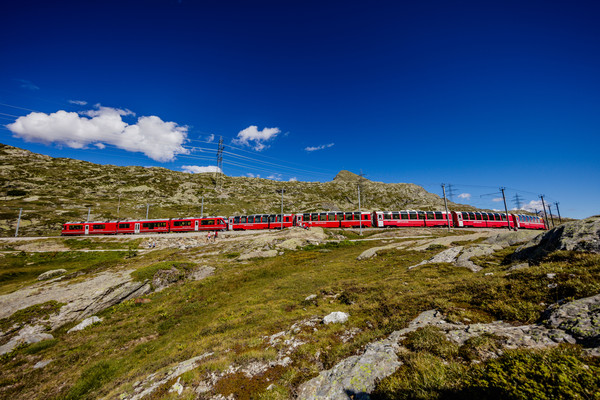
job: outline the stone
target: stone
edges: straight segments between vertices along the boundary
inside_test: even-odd
[[[33,367],[33,369],[39,369],[43,368],[53,361],[53,360],[49,359],[51,360],[45,360],[37,362]]]
[[[172,386],[169,390],[169,393],[175,392],[179,395],[181,395],[183,391],[184,387],[183,386],[180,382],[181,377],[178,377],[177,380]]]
[[[297,400],[319,399],[328,400],[369,399],[368,393],[374,390],[376,382],[392,374],[403,364],[398,360],[393,343],[389,339],[369,344],[361,355],[352,356],[335,365],[332,369],[323,371],[316,377],[301,385],[298,389]]]
[[[158,270],[154,275],[152,279],[152,286],[155,292],[159,292],[179,281],[185,278],[185,273],[172,266],[169,270],[164,269]]]
[[[30,344],[39,342],[45,340],[49,340],[54,339],[53,335],[45,333],[45,327],[40,325],[36,325],[32,326],[26,325],[20,329],[18,333],[14,336],[6,343],[0,347],[0,355],[6,354],[11,352],[18,346],[22,344]]]
[[[37,279],[39,281],[47,280],[56,277],[66,274],[68,271],[65,269],[55,269],[57,270],[53,270],[47,271],[39,275]]]
[[[537,236],[521,247],[514,253],[513,258],[519,260],[529,260],[535,263],[548,254],[560,250],[589,252],[591,253],[600,254],[600,216],[595,216],[582,220],[569,222],[550,230],[543,234]]]
[[[314,294],[307,296],[304,300],[304,301],[309,302],[315,300],[316,300],[317,296],[316,294]]]
[[[537,231],[522,230],[516,231],[504,232],[491,236],[485,240],[485,243],[497,246],[504,248],[515,245],[520,243],[524,243],[541,234]]]
[[[584,343],[592,344],[596,347],[600,346],[600,294],[590,297],[576,300],[560,305],[554,305],[550,307],[545,316],[547,326],[565,331]]]
[[[467,268],[473,272],[478,272],[483,268],[471,261],[471,258],[494,254],[494,250],[491,245],[475,245],[465,249],[456,260],[456,266],[461,267]]]
[[[337,323],[344,323],[348,320],[349,316],[349,314],[342,312],[337,311],[339,312],[333,312],[328,315],[324,317],[323,322],[324,324]]]
[[[80,331],[96,323],[98,323],[102,321],[102,319],[96,316],[91,317],[84,320],[73,328],[69,329],[67,333],[71,333],[73,332]]]
[[[435,263],[453,263],[462,249],[462,246],[458,246],[456,247],[452,247],[441,252],[435,255],[429,259],[425,260],[418,264],[408,267],[409,270],[417,267],[423,265]]]

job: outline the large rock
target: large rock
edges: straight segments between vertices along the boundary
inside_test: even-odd
[[[395,352],[394,343],[389,340],[382,340],[368,345],[363,354],[347,358],[329,370],[321,372],[319,376],[301,385],[298,390],[298,400],[306,400],[325,399],[329,400],[368,399],[368,394],[375,388],[376,382],[392,374],[401,364]]]
[[[53,336],[50,334],[45,332],[45,327],[40,325],[36,325],[32,326],[26,324],[21,330],[6,343],[0,347],[0,355],[8,353],[21,344],[30,344],[40,342],[40,341],[53,339]]]
[[[408,267],[409,270],[417,267],[423,265],[435,263],[454,263],[458,255],[463,248],[461,245],[456,247],[452,247],[441,252],[435,255],[429,259],[423,261],[418,264]]]
[[[471,261],[471,258],[483,256],[490,255],[494,253],[494,247],[490,245],[475,245],[465,249],[456,260],[456,265],[459,267],[469,268],[472,272],[478,272],[483,268]]]
[[[534,262],[538,261],[549,253],[560,250],[579,251],[600,254],[600,216],[595,216],[582,220],[570,222],[550,230],[544,234],[536,237],[528,243],[518,249],[513,256],[516,259],[526,259]]]
[[[348,320],[349,316],[347,313],[341,312],[337,311],[339,312],[333,312],[324,317],[323,322],[324,324],[337,323],[344,323]]]
[[[53,270],[47,271],[39,275],[37,279],[39,281],[47,280],[55,277],[63,275],[67,273],[67,269],[55,269],[57,270]]]
[[[71,333],[73,332],[80,331],[94,324],[102,321],[102,319],[96,316],[91,316],[93,317],[87,318],[73,328],[69,329],[67,333]]]
[[[524,243],[529,241],[536,236],[541,235],[539,231],[522,230],[518,231],[514,231],[506,232],[499,233],[490,237],[485,240],[485,243],[498,246],[504,248],[515,245],[520,243]]]
[[[563,330],[572,335],[582,342],[590,345],[596,347],[600,345],[600,294],[591,297],[580,299],[558,306],[553,306],[548,310],[546,324],[550,327]]]

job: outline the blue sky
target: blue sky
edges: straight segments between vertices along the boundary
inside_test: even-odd
[[[76,158],[104,164],[160,166],[176,170],[201,171],[216,164],[216,142],[221,135],[225,141],[224,173],[236,176],[247,175],[282,180],[330,181],[340,169],[362,171],[373,181],[415,183],[441,195],[440,183],[453,184],[454,200],[481,207],[502,208],[497,188],[506,187],[511,209],[517,193],[524,204],[539,201],[538,194],[545,194],[550,202],[559,201],[562,215],[580,218],[599,213],[600,163],[597,153],[600,146],[600,5],[596,2],[510,1],[334,2],[251,1],[247,2],[170,0],[42,2],[25,0],[4,5],[0,28],[2,61],[0,65],[0,142],[55,156]]]

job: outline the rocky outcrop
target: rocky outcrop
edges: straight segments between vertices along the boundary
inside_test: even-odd
[[[267,258],[274,257],[278,255],[278,251],[276,250],[256,250],[258,251],[253,251],[243,254],[238,257],[238,260],[242,261],[251,259],[256,258]]]
[[[555,305],[549,308],[547,321],[540,324],[516,326],[501,321],[497,321],[487,324],[474,324],[466,325],[446,322],[439,311],[431,310],[422,313],[410,323],[407,328],[394,332],[386,339],[368,345],[362,354],[350,357],[342,361],[329,370],[321,372],[319,376],[301,385],[298,389],[298,399],[369,399],[369,394],[374,388],[377,380],[392,374],[402,365],[396,354],[402,347],[402,342],[408,333],[429,325],[436,327],[446,334],[446,338],[459,345],[463,344],[469,339],[486,334],[493,335],[499,339],[502,348],[544,348],[564,343],[579,343],[584,345],[588,354],[600,357],[600,294],[561,305]],[[493,352],[491,356],[499,356]]]
[[[30,344],[40,342],[40,341],[53,339],[53,336],[45,331],[45,327],[40,325],[36,325],[32,326],[26,325],[14,336],[6,343],[0,347],[0,355],[2,355],[10,352],[18,346],[22,344]]]
[[[499,246],[500,248],[504,248],[518,244],[527,242],[531,240],[535,237],[542,234],[538,231],[525,230],[516,231],[504,232],[491,236],[485,240],[485,243],[492,245]]]
[[[435,255],[429,259],[423,261],[418,264],[408,267],[409,270],[423,265],[437,263],[454,263],[459,254],[463,247],[458,245],[457,247],[453,247],[445,250]]]
[[[102,319],[96,316],[91,316],[93,317],[87,318],[73,328],[69,329],[67,333],[71,333],[73,332],[80,331],[96,323],[98,323],[102,321]]]
[[[555,251],[561,250],[578,251],[600,254],[600,216],[595,216],[586,219],[567,223],[538,236],[517,250],[513,256],[516,260],[528,260],[535,263],[545,256]]]

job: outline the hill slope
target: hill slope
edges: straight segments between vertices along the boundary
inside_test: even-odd
[[[19,235],[57,234],[63,222],[87,219],[88,206],[92,208],[90,220],[124,219],[145,218],[146,204],[150,204],[150,218],[164,218],[200,215],[204,195],[204,215],[228,215],[250,213],[280,213],[281,199],[278,190],[285,188],[284,212],[347,210],[358,210],[357,189],[358,175],[342,170],[332,182],[281,182],[258,178],[221,176],[221,188],[216,188],[215,176],[211,173],[191,174],[156,167],[148,168],[136,166],[124,167],[109,165],[100,165],[73,159],[55,158],[0,144],[0,196],[2,203],[0,210],[0,236],[13,236],[20,207],[24,208]],[[443,208],[443,199],[417,185],[404,183],[388,184],[363,179],[361,206],[363,210],[392,209],[417,209],[430,210]]]

